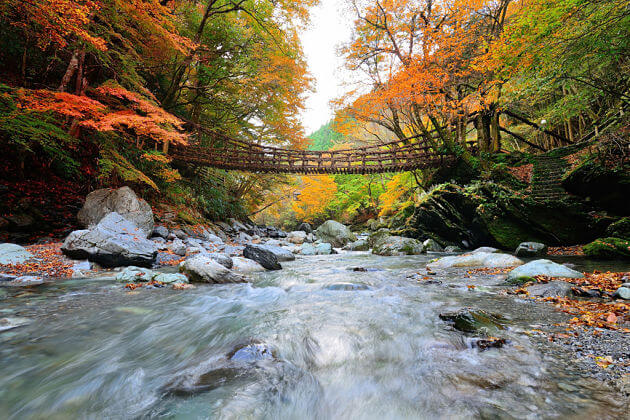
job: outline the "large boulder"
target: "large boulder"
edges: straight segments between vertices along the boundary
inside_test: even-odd
[[[104,217],[110,213],[115,212],[132,222],[144,233],[145,237],[149,237],[153,233],[154,225],[153,213],[149,204],[145,201],[137,197],[132,189],[126,186],[118,189],[100,189],[94,191],[87,196],[84,204],[77,216],[80,223],[85,227],[90,227],[98,224]]]
[[[191,282],[218,284],[233,283],[242,283],[247,281],[245,277],[234,273],[230,270],[207,256],[201,255],[182,262],[179,266],[180,271],[186,273]]]
[[[527,263],[516,268],[509,273],[506,280],[509,283],[519,283],[539,275],[550,277],[579,278],[583,278],[584,275],[563,265],[555,263],[549,260],[541,259]]]
[[[357,237],[350,230],[347,226],[333,220],[328,220],[321,225],[315,232],[317,238],[323,242],[330,243],[333,247],[340,248],[351,242],[357,241]]]
[[[279,262],[291,261],[295,260],[295,255],[289,250],[280,246],[270,245],[268,243],[263,245],[251,245],[257,247],[270,252],[274,254]]]
[[[115,212],[107,214],[96,226],[89,229],[74,231],[67,237],[62,247],[63,253],[74,259],[87,259],[100,264],[105,267],[111,267],[133,265],[145,267],[151,267],[157,257],[157,249],[155,243],[147,239],[145,233],[133,223]]]
[[[210,253],[205,256],[209,257],[218,263],[229,269],[233,269],[233,261],[231,257],[225,254],[221,253]]]
[[[547,247],[545,244],[537,242],[523,242],[517,247],[515,251],[515,255],[519,257],[534,257],[543,256],[547,254]]]
[[[299,230],[301,231],[295,231],[288,233],[287,238],[288,241],[294,244],[298,244],[299,245],[304,243],[307,239],[307,233],[303,231]]]
[[[375,244],[372,250],[373,254],[384,256],[418,255],[424,253],[423,244],[417,240],[398,236],[388,236],[383,238]]]
[[[233,270],[240,273],[247,274],[266,271],[266,269],[256,261],[247,258],[241,257],[232,257],[233,263]]]
[[[300,224],[297,230],[300,231],[302,231],[308,234],[313,232],[312,228],[310,224],[306,222],[304,222]]]
[[[247,245],[243,251],[243,257],[253,260],[257,262],[265,268],[269,270],[278,270],[282,269],[277,257],[272,251],[262,246],[254,245]]]
[[[34,256],[23,247],[16,244],[6,243],[2,243],[0,246],[0,264],[4,265],[13,264],[22,264]]]
[[[431,269],[440,268],[438,269],[453,268],[504,268],[522,265],[523,261],[511,255],[498,253],[477,252],[475,253],[453,256],[449,256],[441,258],[433,263],[427,264],[427,267]]]

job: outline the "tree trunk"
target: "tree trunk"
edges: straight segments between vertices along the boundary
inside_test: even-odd
[[[75,51],[73,54],[67,67],[67,69],[63,77],[60,85],[58,91],[62,92],[66,91],[68,86],[78,67],[79,61],[79,52]]]
[[[82,95],[84,90],[85,85],[84,72],[84,65],[86,53],[83,47],[80,53],[79,52],[77,67],[77,74],[75,86],[75,93],[78,95]]]
[[[492,143],[491,151],[494,153],[501,151],[501,137],[499,119],[499,113],[493,109],[490,117],[491,119],[490,132]]]

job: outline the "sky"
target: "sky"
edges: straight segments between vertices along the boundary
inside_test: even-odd
[[[333,117],[333,110],[329,103],[333,99],[340,97],[345,91],[344,82],[347,78],[347,72],[344,68],[344,62],[337,52],[339,45],[350,39],[354,17],[348,11],[343,8],[343,1],[337,0],[321,0],[320,4],[312,9],[310,24],[300,36],[311,75],[315,80],[315,91],[307,94],[306,108],[301,117],[307,135],[309,135]]]

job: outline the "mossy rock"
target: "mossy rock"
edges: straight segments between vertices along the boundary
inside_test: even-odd
[[[579,165],[567,174],[565,176],[562,181],[562,186],[569,192],[581,197],[588,198],[594,203],[602,208],[620,215],[627,214],[627,198],[630,194],[630,168],[626,167],[608,168],[600,164],[594,157]]]
[[[610,237],[606,238],[601,238],[583,247],[584,254],[589,257],[599,259],[630,259],[630,241],[625,239]]]
[[[606,233],[607,236],[610,237],[626,239],[630,239],[630,217],[624,217],[618,221],[613,223],[607,228]]]
[[[468,333],[473,333],[481,335],[491,335],[497,333],[498,331],[506,329],[506,319],[500,314],[489,313],[482,310],[474,310],[467,308],[455,312],[439,314],[439,318],[452,324],[454,328],[460,331]]]

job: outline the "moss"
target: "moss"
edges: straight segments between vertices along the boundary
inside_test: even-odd
[[[630,217],[624,217],[618,221],[613,223],[608,227],[606,231],[606,235],[610,237],[620,238],[630,240]]]
[[[583,247],[585,255],[592,258],[603,259],[630,259],[630,241],[619,238],[610,237],[608,238],[601,238]]]
[[[194,225],[199,223],[199,222],[196,218],[191,215],[187,213],[182,211],[183,212],[179,212],[177,216],[179,220],[187,224]]]
[[[517,286],[521,286],[527,283],[533,282],[537,282],[534,278],[527,276],[518,276],[520,277],[510,279],[505,281],[507,284]]]

